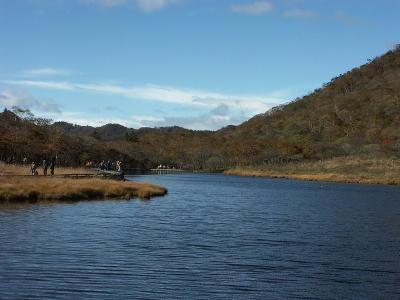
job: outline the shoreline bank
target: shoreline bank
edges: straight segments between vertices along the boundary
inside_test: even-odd
[[[84,179],[56,178],[40,176],[17,178],[4,177],[0,176],[0,203],[18,203],[29,202],[52,201],[65,201],[72,202],[96,200],[129,199],[137,198],[144,199],[148,199],[155,197],[164,196],[168,192],[166,188],[148,183],[137,183],[129,181],[121,181],[109,179]]]
[[[321,181],[341,183],[356,184],[366,184],[389,185],[400,185],[400,179],[391,179],[387,180],[385,179],[369,178],[361,177],[347,176],[339,174],[330,173],[322,174],[291,174],[277,173],[264,171],[252,170],[236,169],[232,169],[223,172],[224,174],[229,175],[249,177],[264,177],[268,178],[291,179],[307,181]]]
[[[360,159],[353,157],[344,157],[323,161],[318,161],[295,163],[290,163],[285,165],[281,165],[258,167],[241,167],[225,170],[223,174],[231,175],[253,177],[264,177],[313,181],[322,181],[344,183],[367,184],[394,185],[400,185],[400,161],[397,159]]]

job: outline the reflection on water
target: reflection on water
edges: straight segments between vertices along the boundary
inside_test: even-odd
[[[234,177],[221,175],[186,175],[148,176],[134,177],[133,180],[154,182],[168,187],[169,195],[150,201],[107,201],[9,206],[0,208],[0,299],[43,298],[62,299],[109,299],[113,298],[170,299],[281,299],[296,298],[319,299],[400,299],[400,200],[400,187],[348,185],[271,179]]]

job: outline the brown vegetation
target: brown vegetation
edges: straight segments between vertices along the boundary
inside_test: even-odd
[[[44,159],[49,160],[57,156],[57,165],[70,166],[82,166],[86,160],[122,160],[124,168],[151,168],[161,164],[189,170],[220,170],[236,167],[280,164],[318,160],[327,160],[338,157],[357,156],[386,159],[400,156],[400,47],[379,57],[360,67],[334,78],[308,95],[254,117],[239,126],[230,126],[215,132],[187,130],[179,127],[130,129],[116,124],[109,124],[101,127],[79,126],[62,122],[52,123],[48,120],[35,118],[30,112],[17,109],[0,113],[0,161],[21,162],[26,157],[39,163]]]
[[[30,166],[31,165],[21,165],[7,164],[0,162],[0,176],[5,175],[31,175]],[[95,173],[93,170],[85,168],[75,168],[61,167],[55,169],[55,174],[57,175],[76,174],[90,174]],[[43,170],[40,165],[38,169],[39,175],[43,175]]]
[[[79,174],[90,174],[94,172],[89,169],[81,168],[62,168],[56,169],[60,177],[54,176],[26,176],[29,171],[29,166],[12,165],[8,164],[0,163],[0,203],[5,202],[23,202],[30,201],[34,202],[43,200],[56,201],[75,201],[86,200],[109,199],[129,199],[138,197],[143,199],[147,199],[152,197],[165,195],[168,192],[165,188],[147,183],[137,183],[126,181],[96,178],[84,178],[79,179],[63,178],[62,175]]]
[[[137,198],[148,199],[152,197],[165,195],[167,191],[165,188],[147,183],[137,183],[126,181],[121,181],[97,179],[65,179],[40,176],[24,177],[19,178],[0,176],[0,203],[19,202],[33,202],[45,200],[52,201],[75,201],[88,200],[111,199],[126,199]]]
[[[360,159],[357,157],[342,157],[329,160],[308,162],[295,162],[279,165],[270,165],[256,168],[252,167],[235,168],[225,171],[225,174],[243,176],[268,177],[279,178],[287,178],[305,180],[331,181],[336,182],[352,183],[400,185],[400,159]]]

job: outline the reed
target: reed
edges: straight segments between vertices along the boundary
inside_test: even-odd
[[[122,181],[99,179],[66,179],[47,177],[42,176],[17,178],[9,177],[0,177],[0,202],[35,202],[43,200],[56,201],[74,201],[89,200],[112,199],[128,199],[137,198],[148,199],[153,197],[166,195],[167,191],[165,188],[148,183],[137,183],[126,181]]]
[[[30,165],[22,165],[6,164],[2,162],[0,162],[0,176],[3,175],[30,175],[31,173],[30,169]],[[59,167],[55,168],[55,175],[76,174],[88,174],[95,173],[92,169],[84,168],[74,168],[62,167]],[[39,165],[38,169],[39,175],[43,175],[43,168]],[[48,174],[50,174],[50,170],[48,168]]]
[[[273,165],[258,167],[248,167],[236,168],[225,171],[225,174],[244,176],[284,178],[319,181],[328,181],[350,183],[375,184],[400,185],[400,159],[394,159],[362,158],[352,156],[350,157],[340,157],[329,160],[292,163],[280,165]]]

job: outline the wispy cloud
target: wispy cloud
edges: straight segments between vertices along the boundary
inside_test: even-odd
[[[86,4],[99,6],[103,8],[111,8],[125,5],[134,4],[143,12],[148,13],[163,9],[170,5],[175,4],[183,0],[81,0],[82,3]]]
[[[25,109],[30,109],[35,110],[41,112],[46,112],[61,113],[61,106],[53,100],[41,100],[35,99],[32,95],[27,92],[23,90],[19,89],[20,90],[3,90],[0,94],[0,105],[7,108],[11,108],[15,106]]]
[[[164,112],[155,111],[154,115],[125,117],[121,119],[110,117],[110,110],[105,117],[102,111],[92,111],[92,116],[81,113],[65,112],[59,113],[59,109],[53,108],[58,114],[50,113],[45,115],[55,120],[64,120],[75,124],[99,126],[109,123],[118,123],[130,127],[149,127],[176,126],[199,130],[215,130],[228,125],[236,125],[257,114],[263,113],[278,104],[285,103],[290,96],[288,91],[280,91],[263,95],[235,95],[201,90],[185,89],[173,87],[155,85],[135,86],[130,87],[106,84],[92,84],[50,81],[24,80],[4,80],[0,83],[19,88],[29,87],[52,90],[61,90],[76,93],[95,93],[106,95],[118,96],[141,102],[157,102],[174,104],[178,110],[182,109],[187,112],[185,116],[172,116]],[[41,107],[41,111],[47,111],[43,108],[51,103],[39,102],[34,102],[30,99],[23,107]],[[22,100],[9,102],[12,97],[7,96],[9,106],[21,104]],[[122,114],[119,110],[118,115]]]
[[[61,122],[61,121],[84,126],[90,126],[97,127],[102,126],[108,124],[119,124],[131,128],[138,128],[150,126],[152,127],[154,126],[150,124],[156,124],[159,122],[165,121],[163,117],[150,116],[146,115],[132,115],[124,118],[105,115],[100,117],[96,114],[91,114],[75,111],[64,111],[60,113],[45,113],[41,114],[43,117],[52,119],[55,122]]]
[[[238,111],[231,109],[228,105],[224,104],[220,104],[216,107],[206,112],[193,116],[179,117],[175,117],[165,116],[160,119],[152,120],[142,120],[141,122],[142,126],[155,127],[178,126],[195,130],[217,130],[223,127],[230,125],[237,125],[248,119],[248,116],[243,113],[243,111]]]
[[[314,11],[306,9],[290,9],[292,10],[285,11],[283,14],[284,17],[290,18],[303,19],[307,19],[316,17],[317,15]]]
[[[128,0],[81,0],[82,3],[87,4],[91,4],[100,6],[105,8],[109,8],[127,4],[130,1]]]
[[[225,104],[232,108],[244,111],[248,114],[262,113],[269,109],[273,106],[280,103],[287,102],[283,95],[278,95],[274,94],[266,95],[233,95],[207,91],[187,89],[154,85],[138,86],[128,87],[105,84],[90,84],[63,82],[47,81],[19,80],[7,80],[2,82],[6,84],[39,88],[83,92],[88,92],[104,94],[116,95],[128,98],[144,101],[151,101],[171,103],[189,106],[208,107],[214,108],[221,104]]]
[[[222,104],[216,109],[212,109],[206,112],[191,116],[181,117],[177,116],[173,117],[165,115],[163,116],[141,115],[132,115],[122,118],[106,116],[100,117],[96,115],[79,112],[63,112],[59,114],[49,113],[43,115],[44,117],[52,119],[55,121],[65,121],[73,124],[94,126],[97,127],[112,123],[121,125],[132,128],[153,127],[163,127],[178,126],[195,130],[217,130],[228,125],[237,125],[249,118],[241,112],[236,112],[230,109],[229,107]]]
[[[67,76],[72,74],[73,72],[70,70],[65,69],[45,68],[37,68],[39,69],[34,69],[26,70],[22,72],[22,75],[26,77],[37,77],[56,76]]]
[[[170,5],[178,3],[178,0],[137,0],[137,4],[140,9],[145,12],[151,12],[162,9]]]
[[[344,11],[340,10],[339,10],[335,12],[334,16],[336,19],[337,20],[347,25],[352,26],[360,25],[361,23],[361,19],[358,17],[351,15]]]
[[[6,84],[9,84],[23,86],[27,86],[46,89],[64,90],[68,90],[72,91],[75,90],[75,86],[67,82],[62,82],[46,81],[26,80],[3,80],[2,82]]]
[[[265,14],[273,10],[273,6],[270,2],[266,1],[255,1],[255,2],[247,4],[234,4],[231,6],[231,10],[236,13],[246,14],[251,15],[260,15]]]
[[[92,126],[97,127],[102,126],[108,124],[119,124],[128,127],[141,127],[140,123],[126,118],[122,118],[106,116],[102,116],[80,112],[72,111],[65,111],[56,114],[54,113],[47,113],[41,114],[43,117],[52,119],[55,122],[61,122],[61,121],[84,126]]]
[[[202,113],[192,116],[180,117],[182,116],[175,116],[175,117],[166,115],[162,116],[152,115],[131,115],[123,118],[106,115],[100,116],[96,114],[91,114],[80,112],[71,112],[65,111],[58,113],[49,112],[47,113],[42,113],[41,116],[57,121],[63,121],[84,126],[88,125],[96,127],[112,123],[113,124],[119,124],[131,128],[154,127],[163,127],[178,126],[195,130],[217,130],[228,125],[238,125],[249,118],[242,112],[238,112],[226,107],[228,109],[223,108],[224,113],[223,114],[217,109],[212,109],[207,112]]]

